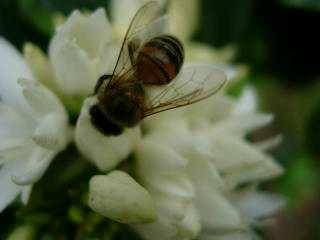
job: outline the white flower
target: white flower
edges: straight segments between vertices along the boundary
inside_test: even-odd
[[[178,110],[165,112],[146,119],[141,128],[128,129],[118,136],[104,136],[92,125],[89,113],[90,109],[97,101],[95,96],[84,98],[92,92],[97,78],[103,74],[110,74],[115,63],[115,57],[121,43],[119,40],[128,26],[129,16],[146,1],[116,1],[112,2],[114,24],[111,28],[104,11],[100,9],[88,16],[75,11],[58,30],[51,43],[48,58],[35,47],[29,44],[25,50],[26,58],[34,74],[44,83],[52,88],[69,107],[73,98],[85,99],[75,128],[75,141],[80,152],[98,167],[102,171],[106,172],[114,169],[122,163],[121,169],[129,169],[130,176],[124,172],[112,171],[106,174],[93,177],[90,183],[90,205],[95,211],[114,220],[129,224],[146,239],[232,239],[238,238],[250,239],[253,233],[250,227],[273,214],[283,204],[281,199],[257,192],[253,186],[260,182],[282,174],[282,168],[267,154],[262,151],[277,143],[279,137],[260,143],[251,143],[245,140],[245,135],[251,131],[267,124],[272,120],[272,116],[257,112],[254,94],[247,90],[239,102],[220,94],[199,103]],[[187,60],[193,58],[196,62],[211,61],[215,58],[217,52],[202,45],[190,43],[189,38],[192,30],[186,28],[184,35],[187,50],[192,44],[195,52],[187,52]],[[264,209],[257,209],[256,204],[257,200],[265,203]],[[240,191],[238,187],[247,183],[251,188]],[[133,157],[133,163],[125,161],[131,153]],[[230,56],[226,57],[217,62],[224,64]],[[195,1],[189,5],[197,9]],[[225,69],[229,69],[228,65],[220,65]]]
[[[140,143],[136,145],[134,152],[134,177],[149,193],[156,205],[158,218],[155,222],[146,224],[134,224],[125,220],[139,233],[146,239],[193,239],[197,237],[201,239],[251,239],[254,234],[250,228],[251,225],[256,225],[274,215],[284,204],[282,198],[266,193],[257,192],[254,187],[257,183],[277,176],[282,173],[282,169],[271,157],[259,150],[259,145],[250,143],[245,140],[245,134],[270,122],[272,118],[268,115],[257,113],[254,108],[249,111],[241,111],[242,107],[232,99],[220,94],[207,100],[176,111],[168,111],[145,120],[143,126],[145,130]],[[91,187],[91,192],[94,197],[93,187],[96,192],[105,193],[109,191],[107,185],[93,185]],[[114,212],[113,206],[105,203],[104,212]],[[249,188],[242,190],[238,190],[238,185],[249,184]],[[248,98],[245,91],[243,98]],[[123,208],[117,204],[117,208]],[[117,220],[113,215],[112,219]]]
[[[142,185],[147,189],[158,204],[159,216],[166,220],[147,225],[140,225],[135,228],[147,239],[153,239],[155,232],[160,231],[164,234],[162,239],[191,239],[198,235],[200,239],[213,239],[220,235],[231,237],[237,232],[250,236],[243,239],[251,239],[250,226],[263,218],[270,217],[283,206],[283,200],[279,197],[257,192],[252,188],[247,191],[236,190],[238,186],[245,183],[253,184],[277,176],[282,173],[282,169],[273,159],[253,145],[244,140],[245,134],[254,129],[267,123],[272,119],[268,116],[257,113],[252,109],[251,113],[238,111],[239,105],[232,100],[220,94],[212,98],[184,109],[180,113],[170,112],[161,114],[145,121],[148,134],[144,136],[144,144],[136,151],[137,170],[137,177]],[[180,225],[188,215],[188,210],[190,206],[196,211],[188,228],[188,235],[181,235]],[[173,222],[174,228],[167,226],[162,222]],[[259,201],[262,205],[259,209],[257,205]]]
[[[45,87],[35,81],[24,60],[17,50],[3,39],[0,39],[0,51],[1,55],[0,72],[0,162],[1,166],[0,171],[0,188],[2,193],[0,199],[0,212],[19,195],[23,202],[27,202],[33,183],[40,179],[43,174],[56,154],[65,148],[70,138],[67,115],[62,104],[57,97]]]
[[[112,56],[116,56],[114,48],[110,46],[112,37],[110,24],[106,16],[104,9],[99,9],[89,15],[85,15],[76,10],[69,17],[63,24],[58,27],[55,34],[50,43],[49,50],[49,58],[37,47],[31,44],[25,45],[25,57],[34,75],[57,94],[67,106],[78,113],[81,104],[85,97],[92,93],[97,80],[101,75],[111,71],[113,67],[114,61]]]
[[[121,171],[114,171],[105,176],[106,175],[94,176],[90,181],[90,188],[91,190],[89,198],[89,204],[91,208],[105,216],[120,222],[130,223],[139,222],[151,222],[157,219],[157,215],[153,201],[148,192],[126,173]],[[101,191],[102,187],[105,191]]]

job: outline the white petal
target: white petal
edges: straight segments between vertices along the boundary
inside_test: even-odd
[[[57,92],[57,88],[54,76],[53,70],[48,58],[44,52],[37,46],[31,43],[25,43],[23,51],[25,60],[32,72],[32,73],[37,80],[42,83],[53,91]]]
[[[197,189],[195,196],[195,204],[198,211],[200,215],[201,220],[201,224],[204,230],[213,231],[224,231],[237,230],[242,229],[246,227],[241,218],[238,212],[221,193],[213,190],[209,191],[205,189]]]
[[[262,141],[259,142],[255,144],[255,147],[259,148],[262,151],[267,151],[276,147],[279,146],[283,139],[283,136],[281,135],[277,135],[273,137],[272,137],[269,139]]]
[[[173,222],[180,222],[185,218],[186,214],[186,210],[192,202],[192,200],[190,199],[185,199],[175,196],[171,196],[166,194],[152,193],[151,194],[151,195],[155,201],[158,212],[161,216],[166,218]]]
[[[253,147],[253,146],[240,139],[229,136],[225,134],[216,132],[215,134],[211,133],[211,151],[214,157],[213,161],[217,168],[225,174],[229,173],[230,171],[237,170],[246,169],[250,167],[255,166],[260,163],[273,160],[269,157]]]
[[[23,114],[22,114],[11,107],[0,102],[0,137],[1,141],[4,141],[4,139],[11,138],[25,138],[30,135],[33,129],[32,129],[34,124],[32,120],[27,117]]]
[[[175,226],[173,222],[168,219],[169,218],[159,216],[156,222],[148,224],[143,224],[133,225],[133,228],[144,238],[142,239],[151,240],[169,240],[176,239],[177,237],[178,231],[177,226]]]
[[[261,220],[272,217],[277,213],[278,213],[280,209],[284,207],[285,203],[285,200],[279,196],[270,193],[262,192],[250,191],[246,191],[234,196],[233,199],[234,204],[240,209],[241,213],[245,216],[250,220]]]
[[[30,154],[30,150],[31,151],[33,146],[32,141],[29,140],[31,139],[25,139],[21,138],[7,138],[3,140],[2,141],[0,145],[0,162],[8,161],[13,160],[19,159],[23,159]]]
[[[266,125],[272,121],[274,117],[270,114],[258,113],[248,113],[246,114],[232,115],[225,119],[215,124],[212,128],[213,131],[219,131],[236,136],[241,137],[243,137],[248,133],[253,130]]]
[[[0,197],[0,212],[2,212],[10,203],[14,201],[19,194],[21,190],[22,187],[19,186],[15,184],[11,181],[11,178],[3,173],[6,169],[2,167],[2,168],[0,171],[1,175],[0,180],[0,189],[2,193]]]
[[[190,204],[186,210],[185,216],[179,226],[179,236],[183,237],[187,239],[195,239],[198,235],[201,229],[200,218],[196,208],[195,209],[194,205]]]
[[[198,0],[175,0],[173,1],[169,1],[168,11],[169,17],[169,22],[170,32],[176,35],[183,40],[191,38],[193,33],[196,29],[198,24],[200,1]]]
[[[96,165],[100,170],[105,171],[109,170],[113,168],[127,157],[133,149],[140,135],[138,128],[131,129],[127,129],[125,132],[118,136],[106,136],[101,133],[91,124],[89,112],[90,107],[96,103],[96,99],[92,97],[85,100],[77,124],[75,132],[75,140],[78,148],[80,152]]]
[[[185,54],[186,62],[209,63],[218,64],[220,69],[222,69],[226,74],[231,81],[234,80],[231,78],[235,77],[233,72],[234,68],[230,69],[228,64],[234,58],[235,54],[235,48],[232,46],[227,46],[223,48],[216,49],[211,45],[192,41],[188,41],[184,42],[185,46]]]
[[[178,197],[185,199],[189,199],[193,198],[194,194],[194,189],[192,183],[188,178],[186,174],[180,172],[176,172],[176,173],[156,175],[147,175],[147,174],[143,176],[139,175],[144,186],[151,192],[153,192],[165,194]]]
[[[206,154],[196,153],[192,154],[194,155],[189,155],[189,163],[187,169],[188,176],[192,179],[193,183],[196,187],[198,190],[198,188],[202,188],[208,191],[220,189],[223,184],[223,182],[218,172],[218,171],[214,165],[211,160],[212,156],[204,155]]]
[[[26,191],[30,188],[27,186],[19,186],[12,182],[11,177],[11,175],[15,170],[21,163],[18,159],[14,161],[10,161],[0,166],[0,189],[1,193],[0,198],[0,213],[5,208],[13,201],[14,201],[19,194],[24,191]]]
[[[114,171],[105,176],[103,175],[93,177],[90,181],[89,205],[93,209],[104,216],[123,223],[145,223],[155,221],[157,216],[155,205],[148,192],[142,187],[132,178],[124,172],[118,171]]]
[[[78,95],[83,96],[87,95],[92,92],[96,81],[98,77],[97,73],[95,71],[95,67],[93,62],[89,58],[88,54],[75,43],[77,42],[61,38],[53,39],[51,44],[50,53],[50,58],[56,77],[58,87],[61,92],[67,95]]]
[[[56,113],[51,113],[41,119],[40,120],[38,125],[32,137],[33,141],[37,143],[38,145],[50,150],[59,151],[63,150],[65,148],[71,137],[71,133],[67,126],[67,122],[65,116],[62,116]]]
[[[24,164],[24,168],[17,173],[12,174],[12,179],[16,184],[21,185],[28,185],[34,183],[39,180],[47,169],[57,152],[52,151],[39,147],[35,146],[33,149],[32,153],[29,155],[28,159],[25,159],[26,163]]]
[[[153,118],[154,120],[149,121],[151,118],[144,121],[146,123],[148,138],[152,141],[160,143],[169,147],[175,150],[175,151],[183,156],[186,156],[183,154],[189,153],[193,146],[194,142],[192,133],[189,128],[187,122],[185,119],[175,116],[175,114],[168,114],[167,118],[165,115],[168,113],[159,114]],[[165,117],[162,117],[164,114]]]
[[[187,164],[187,160],[181,156],[170,147],[155,140],[151,138],[145,140],[138,145],[135,151],[135,153],[137,164],[137,171],[142,175],[148,174],[152,175],[154,174],[175,172],[176,171],[185,168]]]
[[[27,105],[23,97],[21,92],[21,88],[18,86],[17,81],[20,78],[26,78],[33,79],[32,75],[25,62],[21,54],[8,42],[4,39],[0,37],[0,54],[1,58],[0,65],[0,97],[1,101],[13,107],[18,110],[28,114],[30,108]]]
[[[63,25],[58,28],[57,35],[59,35],[63,38],[70,40],[75,40],[75,43],[83,50],[84,50],[91,59],[96,58],[101,50],[105,43],[110,42],[112,37],[111,34],[111,27],[109,22],[106,16],[105,9],[99,8],[89,16],[85,16],[78,11],[74,11]]]
[[[21,199],[22,203],[26,205],[28,203],[29,197],[30,197],[33,185],[26,185],[28,186],[23,186],[23,188],[21,194]]]
[[[242,93],[242,94],[238,100],[234,110],[234,114],[242,114],[251,113],[257,110],[258,103],[257,96],[255,89],[251,86],[246,86]]]
[[[77,44],[88,53],[89,57],[92,58],[97,57],[106,43],[110,43],[112,39],[112,35],[111,26],[108,20],[104,9],[99,8],[89,16],[85,22],[81,24],[73,37],[77,40]]]
[[[121,39],[124,35],[133,17],[137,11],[143,4],[146,1],[142,0],[112,0],[110,8],[111,8],[111,17],[113,24],[116,28],[117,29],[115,29],[119,39]]]
[[[96,70],[99,76],[101,76],[104,74],[112,74],[120,49],[120,47],[114,44],[106,44],[103,48],[97,61]]]
[[[232,170],[225,175],[224,178],[225,186],[227,186],[227,188],[232,189],[236,186],[240,184],[251,182],[257,182],[266,180],[274,178],[280,176],[283,172],[283,168],[276,162],[272,158],[265,156],[264,159],[256,164],[254,164],[245,168],[236,169]]]
[[[66,113],[64,109],[64,107],[58,98],[48,89],[44,86],[42,85],[38,82],[31,81],[26,79],[19,79],[18,82],[21,86],[23,91],[23,94],[26,100],[30,106],[33,110],[33,113],[37,116],[41,117],[49,113],[56,113],[61,115],[65,117],[66,119]]]
[[[214,96],[189,106],[188,107],[185,112],[186,116],[191,123],[191,128],[199,128],[205,124],[211,124],[220,120],[223,122],[230,117],[230,114],[233,109],[234,102],[228,97],[218,94]],[[207,125],[203,126],[207,128]]]

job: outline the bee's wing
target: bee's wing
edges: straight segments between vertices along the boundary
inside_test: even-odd
[[[227,80],[227,78],[224,72],[216,68],[212,65],[196,64],[192,64],[182,68],[178,76],[169,84],[164,89],[156,88],[150,89],[151,93],[146,101],[145,113],[145,117],[167,110],[184,106],[200,101],[213,95],[219,91],[223,87]]]
[[[163,14],[163,10],[160,5],[156,2],[152,1],[147,3],[139,9],[133,18],[126,33],[114,70],[112,75],[114,76],[109,83],[109,84],[122,78],[118,77],[124,74],[132,68],[135,60],[140,49],[143,44],[152,38],[159,35],[163,34],[167,25],[167,16]]]

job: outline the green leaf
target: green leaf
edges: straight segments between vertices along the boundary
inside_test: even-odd
[[[18,1],[19,7],[20,12],[21,10],[21,15],[38,30],[43,33],[47,35],[51,35],[53,33],[54,29],[53,19],[54,13],[48,9],[44,8],[37,0],[20,0]]]
[[[314,163],[314,159],[310,158],[309,156],[303,155],[294,160],[286,169],[286,172],[280,185],[280,192],[288,197],[288,201],[289,205],[294,206],[298,205],[305,199],[313,195],[317,190],[319,185],[318,180],[318,170]]]

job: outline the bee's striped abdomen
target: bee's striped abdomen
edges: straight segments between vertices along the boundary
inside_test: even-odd
[[[140,51],[137,58],[137,73],[138,77],[144,84],[159,85],[167,84],[173,80],[179,72],[183,63],[184,57],[184,52],[183,47],[179,40],[169,35],[163,35],[152,39],[145,44]]]

